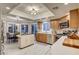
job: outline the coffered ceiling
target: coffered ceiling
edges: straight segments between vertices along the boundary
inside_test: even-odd
[[[32,19],[38,19],[46,17],[54,16],[54,15],[46,6],[41,3],[26,3],[24,4],[25,3],[21,4],[14,9],[12,9],[14,10],[9,13],[11,14],[18,15],[24,17],[26,17]],[[35,15],[34,15],[30,13],[29,12],[31,8],[38,9],[38,13]],[[33,11],[32,9],[31,11]]]

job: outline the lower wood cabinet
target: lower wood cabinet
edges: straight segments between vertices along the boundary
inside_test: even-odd
[[[36,39],[37,41],[47,43],[47,34],[39,33],[36,34]]]

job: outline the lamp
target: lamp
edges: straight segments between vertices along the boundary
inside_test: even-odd
[[[32,15],[34,15],[38,14],[38,10],[33,8],[32,9],[31,11],[30,11]]]
[[[29,10],[27,12],[31,14],[32,15],[37,15],[39,13],[39,9],[37,7],[33,6],[29,6],[27,9]]]

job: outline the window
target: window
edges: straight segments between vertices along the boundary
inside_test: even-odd
[[[25,34],[28,33],[28,25],[22,24],[21,27],[21,33]]]
[[[9,24],[8,31],[8,32],[13,33],[15,33],[17,29],[16,25],[14,24]]]
[[[49,31],[50,31],[50,26],[49,22],[43,22],[43,31],[46,31],[44,32]]]

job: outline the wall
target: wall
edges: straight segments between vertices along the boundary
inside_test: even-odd
[[[59,29],[59,21],[57,19],[56,21],[52,21],[50,22],[51,26],[51,28],[57,30],[55,29]]]
[[[60,25],[59,27],[60,24],[59,23],[69,20],[70,20],[70,18],[69,14],[67,15],[56,19],[52,19],[50,22],[51,26],[51,28],[56,30],[60,29]],[[70,23],[70,22],[69,21],[69,23]]]

